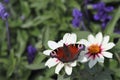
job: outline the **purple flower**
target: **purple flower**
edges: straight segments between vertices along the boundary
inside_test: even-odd
[[[8,16],[8,13],[7,13],[5,8],[3,4],[1,2],[0,4],[0,17],[4,20],[6,20]]]
[[[74,8],[72,14],[74,18],[72,21],[72,25],[75,27],[79,27],[82,20],[82,14],[79,10],[75,8],[75,10]]]
[[[5,3],[9,3],[9,0],[4,0]]]
[[[31,45],[30,44],[27,48],[28,56],[28,62],[31,63],[32,63],[35,57],[37,51],[36,48]]]
[[[112,19],[112,16],[109,15],[110,12],[113,11],[114,8],[111,6],[105,6],[105,3],[102,2],[95,4],[92,5],[95,10],[96,8],[97,12],[94,16],[94,20],[99,21],[103,22],[102,23],[102,29],[104,29],[105,28],[108,21]]]
[[[114,32],[120,34],[120,29],[115,29]]]

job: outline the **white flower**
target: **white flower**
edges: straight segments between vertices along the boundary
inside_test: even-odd
[[[49,58],[45,64],[45,66],[48,66],[50,68],[56,65],[57,65],[55,71],[56,74],[59,74],[60,70],[64,67],[65,69],[65,73],[66,71],[67,75],[71,75],[72,71],[72,67],[75,67],[76,65],[76,61],[65,63],[64,63],[56,58]],[[63,38],[62,40],[61,40],[57,43],[53,41],[48,41],[48,46],[52,49],[50,50],[46,50],[43,52],[45,55],[49,55],[50,56],[51,51],[52,51],[58,48],[63,46],[63,44],[69,45],[67,44],[72,44],[76,43],[76,38],[77,40],[76,34],[72,33],[73,34],[67,33],[66,33]]]
[[[94,38],[94,36],[90,34],[88,37],[88,40],[82,39],[77,43],[80,43],[85,45],[87,50],[85,51],[88,51],[84,53],[84,59],[82,60],[85,60],[80,62],[84,62],[89,61],[89,67],[91,68],[98,62],[104,63],[104,57],[111,58],[112,58],[113,54],[107,51],[108,50],[115,46],[116,45],[112,42],[109,42],[109,38],[111,37],[107,36],[104,36],[104,38],[101,32],[99,32]]]

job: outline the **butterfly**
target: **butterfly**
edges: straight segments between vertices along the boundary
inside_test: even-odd
[[[71,62],[77,59],[81,51],[85,50],[85,46],[82,44],[68,44],[70,45],[63,44],[63,47],[60,47],[52,51],[51,51],[50,55],[52,58],[56,58],[63,62],[64,63]]]

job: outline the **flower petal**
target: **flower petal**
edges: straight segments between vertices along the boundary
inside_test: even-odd
[[[59,62],[57,58],[49,58],[45,64],[45,66],[48,66],[50,68],[54,66],[59,63]]]
[[[70,33],[66,33],[63,37],[63,42],[65,43],[67,40],[69,36],[70,38]]]
[[[42,52],[44,53],[43,54],[47,55],[51,55],[50,54],[52,50],[46,50]]]
[[[59,74],[60,70],[63,68],[64,64],[63,63],[59,63],[56,68],[55,71],[56,74]]]
[[[72,67],[67,65],[65,67],[65,72],[68,74],[66,75],[71,75],[72,71]]]
[[[67,44],[75,43],[77,38],[75,33],[69,34],[71,33],[66,33],[63,38],[63,42]]]
[[[102,38],[103,40],[102,33],[100,31],[96,36],[96,40],[95,40],[99,46],[102,42]]]
[[[95,38],[91,33],[88,37],[88,41],[92,44],[95,42]]]
[[[110,49],[114,47],[115,45],[115,44],[111,42],[107,44],[105,44],[101,46],[103,51],[109,50]]]
[[[104,63],[104,59],[103,55],[99,54],[98,53],[99,57],[97,57],[97,61],[103,63]]]
[[[75,62],[71,62],[70,65],[70,66],[75,67],[77,65],[77,61],[73,61]]]
[[[109,41],[110,37],[109,36],[105,36],[103,39],[102,45],[107,44]]]
[[[88,58],[86,57],[81,57],[77,60],[80,61],[82,63],[84,63],[88,61]]]
[[[97,59],[93,59],[95,60],[91,59],[89,62],[89,67],[91,68],[97,63]]]
[[[63,39],[62,41],[61,39],[58,43],[59,47],[62,47],[64,43]]]
[[[109,52],[102,52],[103,55],[108,58],[112,58],[113,56],[113,54]]]
[[[48,46],[52,49],[54,50],[55,49],[59,47],[59,46],[56,42],[52,41],[48,41]]]
[[[85,39],[81,39],[81,40],[77,42],[80,44],[84,44],[86,47],[90,45],[90,43],[86,40]]]

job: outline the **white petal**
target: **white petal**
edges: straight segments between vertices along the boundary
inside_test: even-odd
[[[63,38],[64,43],[68,44],[75,43],[76,43],[76,38],[77,40],[76,34],[72,33],[73,34],[68,33],[67,32]]]
[[[48,66],[50,68],[54,66],[59,63],[59,60],[56,58],[49,58],[45,64],[45,66]]]
[[[68,74],[66,75],[71,75],[72,71],[72,67],[68,65],[65,66],[65,72]]]
[[[63,68],[64,64],[63,63],[59,63],[56,68],[55,71],[56,74],[59,74],[60,70]]]
[[[75,62],[71,62],[70,65],[70,66],[75,67],[77,65],[77,61],[73,61]]]
[[[62,47],[64,43],[63,39],[62,41],[61,39],[58,43],[59,47]]]
[[[99,57],[97,57],[98,62],[104,63],[104,59],[103,55],[99,54]]]
[[[66,33],[63,37],[63,43],[65,43],[70,36],[70,33]]]
[[[91,33],[88,37],[88,41],[92,44],[95,42],[95,38]]]
[[[96,41],[99,46],[102,42],[103,36],[102,38],[102,33],[100,31],[96,36]]]
[[[72,33],[69,39],[69,43],[71,44],[72,43],[76,43],[77,37],[75,33]]]
[[[88,58],[86,57],[82,57],[77,60],[80,61],[82,63],[84,63],[88,61]]]
[[[52,49],[54,50],[55,49],[59,47],[59,46],[56,42],[52,41],[48,41],[48,46]]]
[[[107,44],[109,41],[110,37],[109,36],[105,36],[103,39],[102,45]]]
[[[50,54],[52,50],[46,50],[42,52],[44,53],[43,54],[47,55],[51,55]]]
[[[91,59],[89,62],[89,67],[91,68],[97,63],[97,59],[93,59],[95,60]]]
[[[113,56],[113,54],[109,52],[102,52],[103,55],[108,58],[112,58]]]
[[[114,47],[115,45],[115,44],[111,42],[107,44],[105,44],[101,46],[103,51],[109,50],[110,49]]]
[[[90,43],[86,40],[85,39],[81,39],[81,40],[77,42],[80,44],[84,44],[86,47],[90,45]]]

